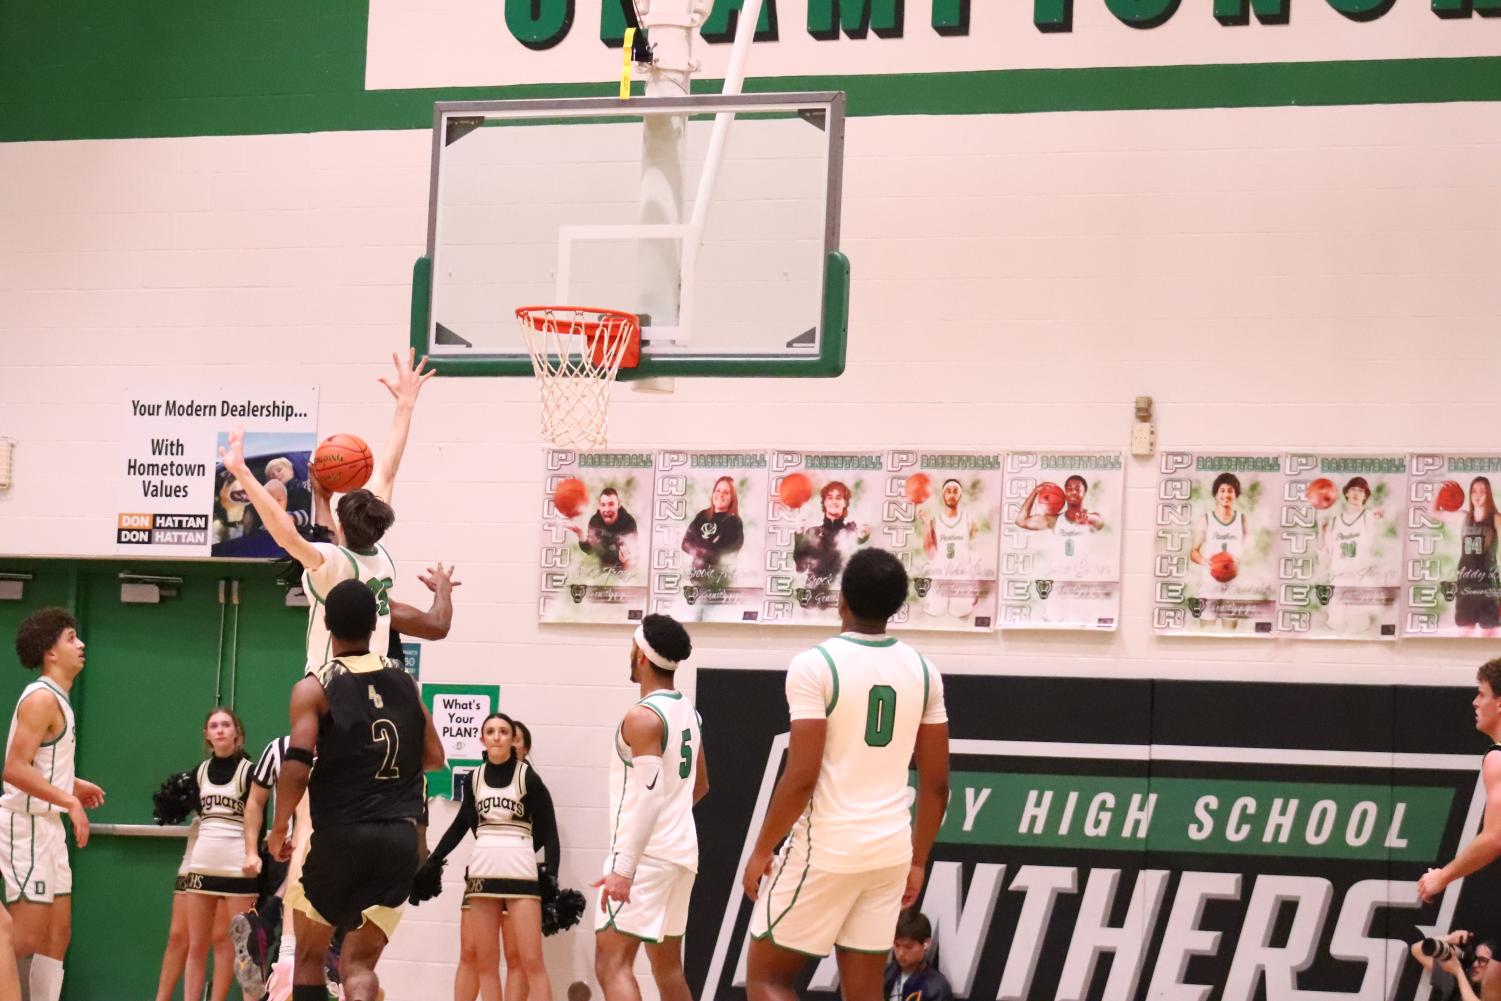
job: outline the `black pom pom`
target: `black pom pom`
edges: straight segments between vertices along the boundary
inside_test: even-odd
[[[169,776],[152,796],[154,820],[160,825],[175,825],[180,823],[199,808],[199,793],[195,775],[191,772],[181,772]]]
[[[544,868],[539,873],[543,936],[550,936],[579,924],[587,905],[584,895],[575,889],[560,889],[555,876]]]
[[[429,859],[418,870],[414,876],[408,902],[415,906],[423,902],[438,897],[442,890],[442,875],[447,859],[435,860]]]

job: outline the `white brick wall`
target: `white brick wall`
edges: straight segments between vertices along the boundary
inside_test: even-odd
[[[1495,399],[1501,375],[1501,139],[1492,105],[1454,105],[850,120],[843,241],[856,269],[849,371],[837,382],[680,382],[671,398],[617,390],[612,433],[617,444],[1123,446],[1136,394],[1156,398],[1160,441],[1169,447],[1499,448]],[[14,488],[0,495],[0,553],[82,554],[113,513],[113,434],[129,382],[314,381],[321,387],[320,429],[358,432],[379,447],[390,413],[376,378],[406,341],[410,267],[424,244],[428,134],[413,132],[0,145],[0,434],[18,438]],[[449,379],[425,391],[400,483],[391,549],[403,558],[398,596],[421,600],[415,574],[433,560],[456,561],[462,581],[452,637],[424,651],[426,679],[500,681],[504,706],[534,726],[539,761],[561,807],[565,883],[582,887],[598,868],[606,839],[603,778],[611,725],[632,697],[623,677],[624,630],[539,628],[534,600],[538,470],[531,382]],[[1234,643],[1153,637],[1147,620],[1151,468],[1129,466],[1123,626],[1118,634],[923,637],[944,671],[1466,684],[1487,643]],[[386,964],[392,1001],[433,998],[455,954],[456,893],[406,921]],[[698,625],[698,664],[776,668],[816,633]],[[548,943],[556,990],[591,974],[588,936]]]

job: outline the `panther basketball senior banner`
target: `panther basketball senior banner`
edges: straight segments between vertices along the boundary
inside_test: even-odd
[[[1406,491],[1407,456],[1403,455],[1334,455],[1290,454],[1285,457],[1279,539],[1282,547],[1278,563],[1278,632],[1302,638],[1394,639],[1397,633],[1403,538],[1400,528]]]
[[[845,452],[774,451],[770,455],[771,492],[768,503],[767,536],[766,620],[779,622],[839,624],[838,607],[840,578],[846,561],[855,551],[875,542],[881,525],[882,492],[885,482],[883,451]]]
[[[1501,455],[1412,454],[1409,458],[1410,472],[1406,502],[1406,608],[1402,635],[1413,637],[1494,636],[1501,625],[1501,573],[1497,566],[1497,540],[1501,525],[1492,484],[1501,481]]]
[[[1003,510],[1001,628],[1114,630],[1119,620],[1124,482],[1123,457],[1121,452],[1007,452],[1005,470],[1005,504]]]
[[[1276,454],[1163,452],[1159,458],[1159,475],[1154,515],[1153,624],[1157,633],[1244,637],[1270,637],[1275,627],[1278,522],[1281,515],[1283,456]]]
[[[886,480],[880,545],[898,554],[911,576],[907,604],[892,621],[911,628],[968,631],[993,629],[995,622],[1001,488],[1001,455],[997,453],[970,453],[896,449],[886,454]]]
[[[652,451],[600,451],[546,450],[545,459],[540,578],[539,619],[544,622],[637,622],[645,615],[648,598],[651,517],[654,480]]]
[[[710,452],[661,451],[656,454],[656,477],[652,532],[652,609],[685,621],[758,622],[762,619],[765,596],[765,533],[767,502],[767,454],[763,451],[732,451]]]
[[[99,552],[133,556],[279,558],[285,555],[265,529],[237,481],[219,466],[218,450],[234,427],[245,426],[245,461],[256,476],[300,524],[312,519],[311,495],[307,487],[308,459],[316,443],[317,386],[169,386],[128,389],[121,421],[119,464],[121,475],[114,521],[114,547],[101,545]]]

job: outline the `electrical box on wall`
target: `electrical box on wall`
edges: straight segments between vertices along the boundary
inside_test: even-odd
[[[1155,426],[1152,422],[1152,398],[1148,396],[1140,396],[1135,398],[1135,422],[1132,427],[1130,450],[1133,456],[1151,456],[1156,452],[1156,437]]]

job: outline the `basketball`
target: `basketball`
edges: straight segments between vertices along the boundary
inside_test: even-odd
[[[781,503],[789,509],[799,508],[811,498],[813,491],[812,483],[807,475],[799,472],[788,473],[782,480],[778,488],[778,496]]]
[[[906,477],[904,484],[904,492],[907,500],[915,504],[920,504],[927,500],[931,494],[931,480],[927,473],[918,472]]]
[[[1332,507],[1338,498],[1339,492],[1334,482],[1327,478],[1321,477],[1310,482],[1306,489],[1306,497],[1313,507],[1322,510]]]
[[[1064,491],[1057,484],[1050,481],[1045,481],[1037,488],[1036,501],[1042,508],[1042,513],[1046,515],[1055,516],[1061,512],[1065,505],[1065,498]]]
[[[1221,583],[1226,583],[1234,579],[1238,572],[1238,565],[1233,555],[1227,552],[1214,553],[1209,562],[1210,575],[1217,581]]]
[[[373,455],[368,445],[359,437],[348,434],[335,434],[322,441],[316,448],[311,465],[311,474],[329,494],[349,492],[360,488],[368,481],[373,471]]]
[[[1435,497],[1434,506],[1439,512],[1454,512],[1459,510],[1464,506],[1465,494],[1463,488],[1458,482],[1451,480],[1446,480],[1440,486]]]
[[[587,487],[580,478],[570,477],[561,481],[554,490],[553,499],[554,506],[564,517],[571,518],[575,517],[583,511],[589,499]]]

